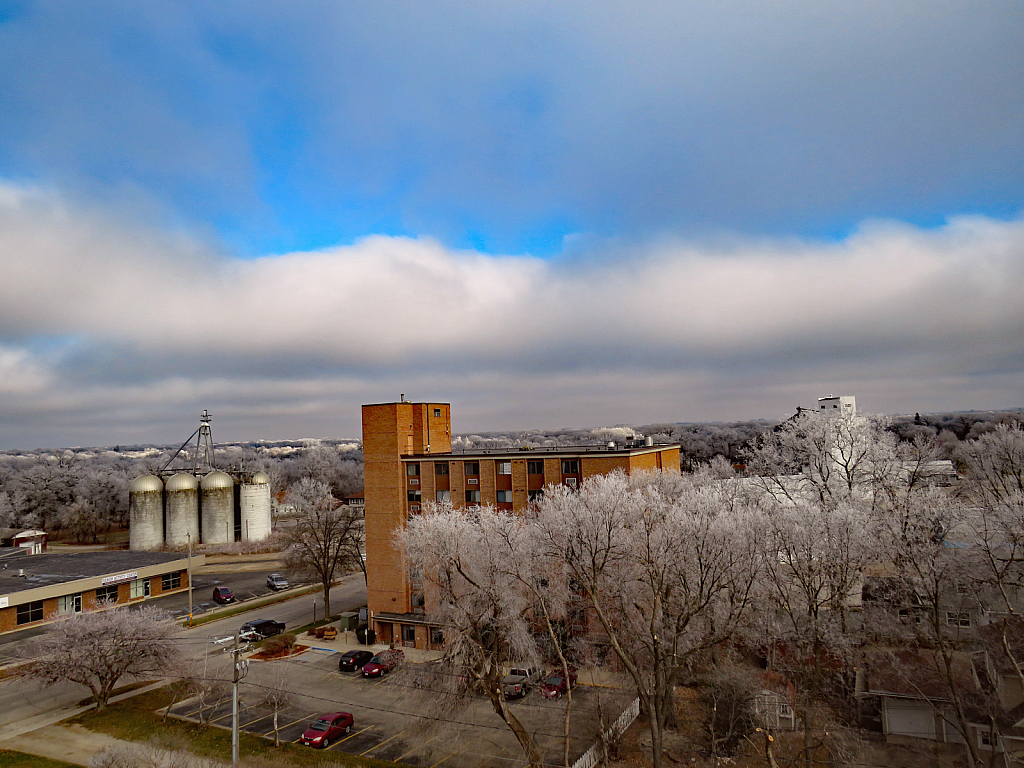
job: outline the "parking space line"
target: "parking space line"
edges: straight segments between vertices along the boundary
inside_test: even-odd
[[[400,762],[406,757],[429,745],[438,736],[435,736],[422,743],[416,746],[408,752],[394,759],[392,762]]]
[[[472,739],[462,744],[460,747],[432,765],[428,768],[435,768],[454,756],[461,753],[461,750],[466,746],[471,743]]]
[[[397,738],[405,733],[404,728],[403,730],[389,738],[377,744],[363,752],[358,756],[366,756],[370,752],[379,747],[387,744],[391,741]]]

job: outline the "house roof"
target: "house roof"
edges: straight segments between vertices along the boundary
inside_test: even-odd
[[[925,649],[897,648],[876,648],[865,652],[864,662],[866,671],[867,693],[930,700],[949,700],[941,661],[933,651]],[[958,688],[974,690],[978,687],[970,659],[957,655],[952,661],[954,681]]]

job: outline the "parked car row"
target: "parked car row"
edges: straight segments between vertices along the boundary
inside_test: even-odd
[[[346,672],[360,671],[363,677],[382,677],[402,664],[404,660],[404,651],[392,648],[376,654],[363,650],[352,650],[342,654],[339,660],[339,671]]]
[[[236,602],[236,599],[231,588],[224,586],[215,586],[212,592],[212,601],[219,605],[223,605]],[[280,591],[289,588],[289,582],[285,577],[277,573],[272,573],[268,575],[266,582],[268,588],[274,591]]]
[[[562,670],[555,670],[544,679],[542,668],[537,667],[511,668],[508,675],[503,678],[503,691],[506,698],[511,699],[520,698],[528,694],[534,685],[540,683],[541,694],[547,698],[559,698],[570,689],[575,687],[577,680],[577,672],[570,667],[567,678]]]

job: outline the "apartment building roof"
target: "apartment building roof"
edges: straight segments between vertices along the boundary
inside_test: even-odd
[[[592,444],[573,446],[552,446],[509,448],[493,448],[454,450],[446,453],[408,454],[401,457],[403,461],[434,460],[447,458],[461,459],[505,457],[510,458],[529,458],[535,455],[552,457],[567,456],[576,457],[589,454],[614,455],[636,455],[679,447],[678,443],[628,446],[601,444]]]

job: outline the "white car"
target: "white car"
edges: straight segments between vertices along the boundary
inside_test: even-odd
[[[277,573],[272,573],[267,578],[267,587],[273,590],[277,591],[289,588],[289,584],[286,578]]]

